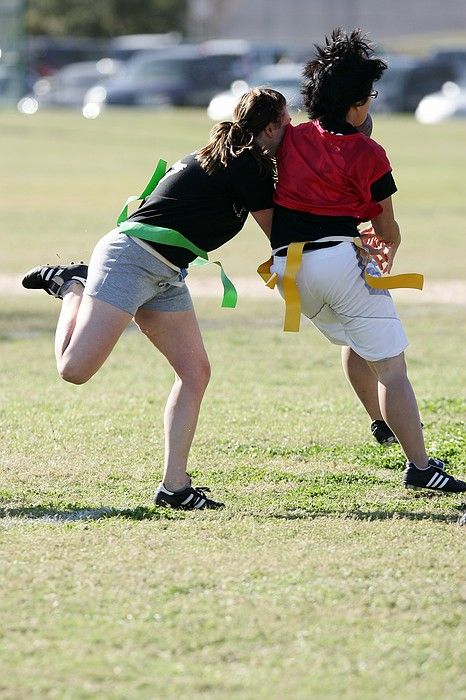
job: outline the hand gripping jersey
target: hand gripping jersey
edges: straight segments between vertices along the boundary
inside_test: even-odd
[[[360,132],[342,135],[324,130],[317,121],[303,123],[294,127],[288,126],[281,146],[277,154],[278,164],[278,183],[275,195],[275,203],[289,209],[324,216],[349,216],[362,221],[366,221],[380,214],[382,209],[379,203],[372,199],[371,185],[392,169],[383,148],[374,141]]]

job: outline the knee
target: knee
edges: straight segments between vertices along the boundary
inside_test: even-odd
[[[204,389],[206,388],[210,380],[211,376],[211,368],[210,363],[208,359],[206,359],[203,368],[202,372],[203,372],[202,378],[204,385]]]
[[[207,356],[201,360],[188,366],[183,368],[177,373],[180,380],[183,384],[188,386],[196,393],[202,395],[205,391],[211,378],[211,368]]]
[[[78,365],[74,365],[70,362],[62,362],[57,365],[58,372],[61,378],[65,381],[76,385],[80,385],[86,383],[92,375],[82,367]]]
[[[404,355],[403,353],[395,357],[380,361],[369,363],[377,375],[378,381],[384,384],[406,379],[407,377],[407,370]]]
[[[204,360],[198,364],[197,370],[195,374],[196,378],[196,382],[199,390],[203,393],[207,387],[211,377],[211,367],[207,357],[203,359]]]

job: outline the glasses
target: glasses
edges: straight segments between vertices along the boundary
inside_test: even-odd
[[[378,95],[378,91],[377,90],[373,90],[369,93],[369,97],[373,98],[371,99],[376,99]]]

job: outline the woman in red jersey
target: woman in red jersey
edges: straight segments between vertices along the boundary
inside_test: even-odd
[[[273,270],[282,278],[285,270],[287,246],[292,242],[307,241],[297,279],[303,312],[332,343],[344,346],[344,368],[359,397],[370,414],[382,418],[401,444],[407,458],[403,482],[408,489],[417,487],[453,492],[466,491],[466,483],[447,474],[441,461],[427,455],[415,396],[407,375],[404,356],[407,340],[389,291],[370,288],[364,280],[364,271],[373,273],[375,265],[351,242],[358,234],[358,224],[370,220],[382,251],[384,272],[390,272],[400,241],[400,231],[394,216],[391,196],[397,191],[390,163],[383,148],[359,130],[366,120],[371,101],[377,94],[373,86],[388,66],[373,56],[373,51],[358,29],[349,34],[337,28],[305,65],[303,89],[304,102],[310,121],[286,128],[282,144],[277,153],[278,173],[271,241],[274,254]]]

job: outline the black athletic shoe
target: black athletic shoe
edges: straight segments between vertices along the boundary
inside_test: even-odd
[[[215,501],[204,495],[211,490],[206,487],[188,487],[182,491],[172,492],[166,489],[162,482],[158,488],[154,498],[155,505],[165,507],[170,507],[176,509],[188,510],[195,509],[219,509],[224,507],[223,503]]]
[[[389,446],[387,445],[398,443],[398,441],[396,437],[388,425],[382,420],[374,420],[371,424],[371,431],[374,437],[378,443],[384,446]]]
[[[373,435],[377,442],[383,446],[388,446],[392,444],[397,444],[398,440],[393,432],[387,424],[382,420],[374,420],[371,424],[371,431]],[[424,428],[423,423],[421,423],[421,427]]]
[[[70,281],[76,281],[85,286],[88,270],[88,266],[82,263],[78,264],[71,263],[69,266],[39,266],[32,269],[23,277],[22,286],[28,289],[43,289],[49,294],[55,297],[62,299],[61,291],[64,284]]]
[[[412,463],[408,463],[404,472],[403,481],[405,488],[410,489],[426,489],[444,492],[445,493],[457,493],[466,491],[466,482],[456,479],[444,471],[444,463],[440,460],[434,458],[430,458],[428,464],[428,468],[424,470],[419,469]]]

